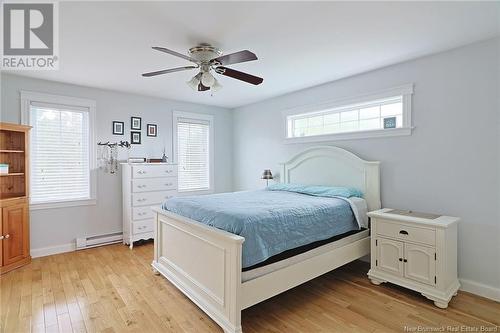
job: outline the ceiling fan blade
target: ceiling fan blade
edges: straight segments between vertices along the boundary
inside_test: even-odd
[[[163,47],[152,47],[153,49],[170,54],[184,59],[195,63],[197,63],[199,62],[195,59],[183,54],[177,52]]]
[[[210,90],[210,87],[205,86],[200,82],[198,85],[198,91],[205,91]]]
[[[216,73],[223,75],[231,77],[251,84],[258,85],[262,83],[264,79],[253,75],[242,72],[228,68],[220,66],[215,69]]]
[[[241,51],[234,53],[230,54],[221,56],[213,59],[210,62],[216,65],[227,65],[244,62],[256,60],[258,59],[256,55],[250,51],[248,50],[243,50],[245,51]]]
[[[183,66],[185,67],[181,67],[163,70],[145,73],[142,74],[143,77],[149,77],[159,75],[176,72],[193,69],[195,69],[198,67],[196,66]]]

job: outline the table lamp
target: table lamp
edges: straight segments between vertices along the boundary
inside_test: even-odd
[[[265,169],[262,175],[261,179],[265,179],[266,181],[266,188],[268,185],[268,183],[270,179],[273,179],[273,176],[271,170],[267,169]]]

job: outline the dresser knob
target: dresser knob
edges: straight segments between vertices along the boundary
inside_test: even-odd
[[[3,240],[5,237],[2,235],[0,235],[0,240]]]
[[[5,239],[9,239],[10,238],[10,234],[6,234],[4,237]]]
[[[399,233],[404,235],[408,235],[408,232],[404,230],[400,230]]]

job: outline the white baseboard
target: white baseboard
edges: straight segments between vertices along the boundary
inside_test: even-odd
[[[461,285],[460,290],[461,290],[487,298],[500,302],[500,288],[496,288],[491,286],[465,279],[459,279]]]
[[[30,253],[32,258],[42,257],[56,254],[75,251],[76,247],[75,243],[70,243],[68,244],[64,244],[60,245],[41,248],[35,249],[31,249]]]

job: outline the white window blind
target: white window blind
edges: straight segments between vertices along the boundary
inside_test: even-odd
[[[178,191],[197,191],[210,189],[210,134],[210,122],[205,120],[182,118],[177,118],[177,148],[178,170]]]
[[[37,204],[91,199],[90,152],[90,131],[89,108],[71,107],[53,104],[30,102],[29,113],[30,125],[34,127],[31,132],[31,177],[30,181],[31,191],[31,203]]]

